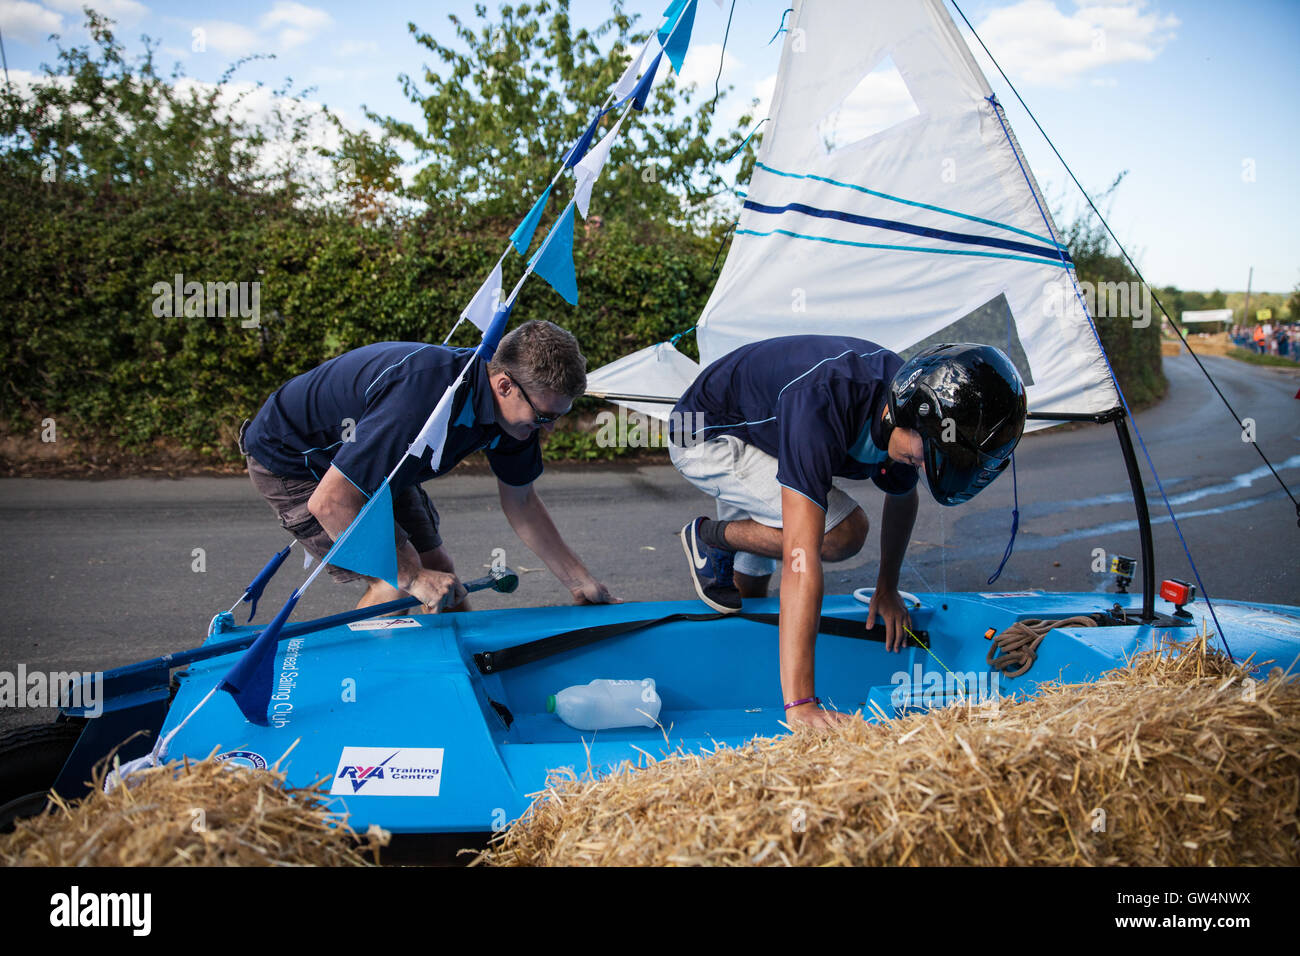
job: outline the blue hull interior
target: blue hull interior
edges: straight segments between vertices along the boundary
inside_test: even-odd
[[[739,619],[671,623],[609,639],[497,673],[480,674],[472,655],[591,625],[703,611],[697,602],[656,602],[594,607],[552,607],[416,616],[403,626],[340,625],[280,644],[275,663],[271,727],[249,724],[227,695],[219,692],[185,725],[168,750],[168,759],[241,751],[272,764],[298,741],[282,765],[292,786],[335,785],[334,806],[362,833],[372,822],[396,833],[487,832],[521,815],[554,769],[601,772],[624,761],[639,762],[675,751],[701,752],[783,732],[776,627]],[[818,638],[816,686],[824,704],[879,720],[948,702],[963,690],[972,696],[1032,694],[1041,681],[1089,681],[1168,636],[1187,640],[1197,627],[1128,626],[1060,629],[1048,635],[1030,672],[1012,680],[989,670],[985,632],[1028,618],[1056,619],[1108,609],[1115,600],[1137,611],[1137,596],[1022,592],[1015,595],[922,594],[912,624],[929,632],[933,656],[917,646],[892,655],[878,642],[823,635]],[[571,729],[545,709],[548,694],[597,678],[639,679],[653,676],[662,700],[661,728],[629,728],[590,733]],[[335,781],[344,748],[440,748],[442,757],[437,796],[370,795],[364,785],[352,792]],[[1236,659],[1290,668],[1300,655],[1300,608],[1224,602],[1215,605]],[[171,732],[236,660],[231,654],[194,664],[183,674],[162,732]],[[867,607],[850,596],[827,596],[822,614],[865,622]],[[746,611],[776,613],[778,602],[747,601]],[[256,627],[229,630],[209,638],[209,643],[257,631]]]

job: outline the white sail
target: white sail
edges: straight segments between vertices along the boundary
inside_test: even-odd
[[[874,341],[905,355],[938,341],[980,341],[1006,350],[1025,378],[1031,411],[1100,413],[1120,404],[1101,351],[1075,296],[1072,270],[1047,207],[981,72],[940,0],[795,0],[768,123],[729,255],[696,331],[704,365],[745,343],[800,332],[850,335]]]
[[[655,419],[666,421],[675,401],[693,381],[700,369],[698,364],[678,351],[672,344],[665,342],[640,350],[588,374],[586,394],[597,397],[627,396],[617,400],[619,404]],[[637,402],[635,396],[671,399],[672,402]]]

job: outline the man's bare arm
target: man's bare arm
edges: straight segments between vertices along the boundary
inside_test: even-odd
[[[815,696],[815,648],[824,589],[821,549],[824,534],[825,512],[808,498],[788,488],[782,488],[782,515],[783,565],[780,592],[779,642],[781,687],[785,703]],[[813,702],[786,710],[787,722],[826,727],[845,715],[822,710]]]
[[[522,542],[535,553],[570,591],[577,604],[617,603],[604,585],[596,579],[564,541],[532,484],[521,486],[513,486],[498,480],[499,500],[509,523]]]
[[[333,540],[337,540],[368,501],[365,495],[337,469],[331,465],[308,501],[308,509]],[[445,603],[453,606],[465,598],[463,589],[455,575],[424,568],[414,547],[407,538],[399,548],[395,544],[398,567],[398,585],[400,589],[416,597],[437,612]]]
[[[882,509],[881,532],[881,554],[875,593],[872,597],[866,627],[872,629],[878,614],[885,626],[887,651],[899,651],[910,644],[905,629],[911,626],[910,617],[898,592],[898,585],[902,562],[908,546],[918,508],[918,495],[915,488],[906,495],[886,495]]]

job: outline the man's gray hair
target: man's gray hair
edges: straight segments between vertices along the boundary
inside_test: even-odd
[[[587,363],[574,336],[566,330],[546,320],[529,320],[504,336],[488,366],[489,374],[504,372],[530,392],[548,390],[571,399],[579,397],[585,392]]]

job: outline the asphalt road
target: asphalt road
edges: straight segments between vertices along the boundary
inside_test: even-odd
[[[244,478],[99,481],[0,479],[0,670],[100,670],[200,644],[213,613],[230,607],[261,564],[287,541],[269,509]],[[1170,395],[1137,420],[1210,596],[1300,604],[1300,529],[1292,506],[1189,358],[1165,359]],[[1094,549],[1140,555],[1132,500],[1113,425],[1030,435],[1017,453],[1021,527],[1014,554],[993,590],[1041,589],[1100,592],[1114,588],[1105,576],[1091,572]],[[538,489],[565,537],[593,570],[624,600],[690,599],[694,594],[675,533],[693,515],[710,512],[710,503],[665,464],[635,468],[587,466],[550,469]],[[925,494],[900,584],[909,591],[984,590],[1006,547],[1014,491],[1006,475],[973,502],[943,509]],[[442,515],[443,533],[463,578],[479,576],[497,547],[522,577],[517,594],[478,597],[477,608],[567,603],[568,593],[514,536],[496,505],[495,480],[486,474],[453,474],[426,486]],[[1255,419],[1257,440],[1292,489],[1300,493],[1300,373],[1206,357],[1205,362],[1240,415]],[[862,554],[827,571],[829,591],[874,584],[880,495],[869,482],[851,489],[870,515],[874,529]],[[1193,579],[1187,558],[1144,463],[1153,516],[1158,577]],[[351,608],[361,589],[322,578],[301,601],[295,620]],[[266,621],[302,578],[297,550],[264,597],[258,620]],[[51,718],[52,710],[0,708],[0,731]],[[194,549],[203,549],[204,570],[195,570]]]

